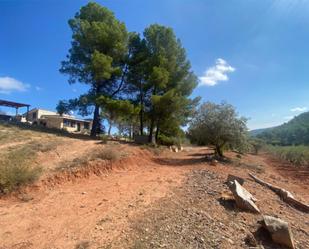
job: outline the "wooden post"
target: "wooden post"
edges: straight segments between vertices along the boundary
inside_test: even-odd
[[[28,121],[28,116],[29,110],[29,106],[27,106],[26,119],[27,123]]]

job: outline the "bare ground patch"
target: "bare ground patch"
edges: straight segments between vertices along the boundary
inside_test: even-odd
[[[233,202],[219,200],[222,191],[229,191],[224,183],[225,178],[216,173],[206,169],[190,172],[187,181],[180,187],[174,189],[173,195],[160,200],[150,209],[141,216],[131,220],[132,228],[132,235],[122,240],[114,242],[111,247],[105,248],[124,248],[123,245],[131,245],[126,247],[135,249],[146,248],[173,248],[177,249],[194,248],[253,248],[251,247],[271,249],[284,247],[273,244],[267,232],[261,228],[258,222],[261,218],[261,215],[247,213],[237,209]],[[269,198],[275,198],[268,203],[258,202],[259,206],[263,209],[263,213],[281,217],[289,222],[298,248],[309,248],[308,238],[309,224],[306,220],[308,215],[300,212],[286,205],[279,200],[270,192],[265,194],[265,190],[257,196],[264,195]],[[249,189],[255,188],[254,183],[251,182],[246,185]],[[256,240],[256,244],[253,246],[250,240],[250,236]]]

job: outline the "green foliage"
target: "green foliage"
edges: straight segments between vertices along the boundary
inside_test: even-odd
[[[145,29],[142,36],[136,33],[128,33],[124,24],[118,21],[112,12],[96,3],[88,3],[68,22],[73,32],[72,45],[66,60],[62,62],[61,72],[68,75],[70,83],[79,82],[88,84],[90,88],[88,92],[78,98],[67,101],[60,101],[57,107],[58,113],[65,113],[71,110],[78,110],[81,115],[89,115],[94,109],[90,107],[95,106],[94,113],[92,135],[99,124],[100,117],[106,118],[111,126],[117,123],[120,133],[129,133],[131,138],[136,131],[137,124],[139,121],[139,133],[143,135],[145,126],[148,126],[150,140],[152,140],[154,131],[157,139],[160,134],[170,137],[177,137],[181,132],[180,127],[187,124],[194,111],[199,99],[190,100],[189,96],[197,85],[197,78],[192,71],[190,63],[186,56],[185,50],[172,29],[158,24],[151,25]]]
[[[73,40],[71,49],[69,51],[68,59],[62,62],[61,72],[70,75],[70,83],[78,82],[90,84],[93,88],[101,87],[106,89],[114,84],[114,81],[105,81],[114,76],[119,76],[118,66],[121,65],[127,50],[127,40],[128,36],[125,25],[116,19],[112,12],[96,3],[91,2],[81,8],[74,18],[69,20],[69,24],[73,33],[72,38]]]
[[[309,111],[294,118],[290,121],[280,126],[268,129],[261,133],[257,135],[258,138],[263,139],[266,143],[274,145],[283,145],[281,146],[290,145],[309,145]]]
[[[265,144],[264,140],[254,137],[253,137],[249,139],[249,144],[250,144],[252,148],[254,153],[257,154],[258,154],[260,150],[266,146],[266,142]]]
[[[134,106],[130,101],[126,100],[116,100],[102,96],[97,99],[97,102],[101,108],[102,112],[101,115],[109,121],[110,127],[108,131],[108,135],[110,135],[112,125],[118,122],[118,123],[131,120],[138,115],[139,111],[139,108]]]
[[[91,135],[95,136],[100,124],[99,119],[99,109],[96,105],[96,98],[101,95],[106,96],[114,96],[120,91],[123,83],[122,73],[125,67],[125,59],[127,55],[127,46],[128,34],[124,23],[117,20],[112,12],[96,3],[91,2],[81,8],[74,18],[69,20],[69,24],[73,33],[72,38],[72,45],[66,60],[62,62],[60,72],[69,75],[69,82],[72,83],[78,82],[87,84],[91,87],[88,92],[79,98],[68,101],[67,107],[75,110],[79,110],[82,115],[86,115],[90,112],[89,107],[95,106]]]
[[[62,115],[64,114],[68,114],[70,113],[70,109],[69,104],[68,102],[64,100],[60,100],[58,103],[57,107],[56,105],[56,110],[58,114]]]
[[[140,133],[143,134],[143,129],[144,123],[148,123],[150,132],[149,137],[151,139],[153,135],[153,131],[156,130],[156,138],[161,134],[168,136],[177,136],[181,126],[187,123],[199,99],[191,100],[188,98],[197,84],[197,77],[190,71],[191,66],[186,56],[185,51],[180,42],[176,37],[172,29],[160,25],[154,24],[145,29],[142,38],[135,34],[131,35],[130,46],[132,53],[129,62],[129,72],[128,76],[129,90],[134,96],[133,100],[140,105]]]
[[[175,145],[180,146],[181,144],[181,139],[176,137],[169,137],[163,134],[160,134],[158,138],[158,143],[161,145],[170,146]]]
[[[241,151],[247,149],[247,135],[246,118],[240,117],[239,118],[233,106],[226,103],[216,104],[208,102],[201,105],[190,125],[188,133],[191,142],[196,143],[200,145],[213,145],[218,156],[223,157],[223,149],[235,149]]]
[[[287,161],[297,166],[308,166],[309,164],[309,147],[307,146],[299,145],[301,146],[276,146],[268,145],[266,148],[267,151],[274,155],[278,158],[282,160]]]
[[[97,82],[111,79],[112,75],[114,74],[118,76],[122,75],[121,74],[121,71],[119,67],[114,67],[112,66],[113,58],[109,56],[99,52],[96,49],[92,55],[92,56],[90,68],[89,68],[92,73],[93,71],[94,79]]]
[[[109,141],[108,140],[109,136],[104,134],[102,134],[100,135],[100,139],[104,145],[105,144]]]

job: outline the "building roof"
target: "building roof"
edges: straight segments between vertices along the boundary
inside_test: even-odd
[[[85,122],[89,123],[92,121],[88,120],[85,120],[76,118],[72,116],[62,115],[64,116],[56,115],[42,115],[41,118],[50,118],[65,119],[74,121]]]
[[[28,107],[31,105],[27,104],[19,103],[10,101],[2,100],[0,98],[0,106],[3,106],[17,108],[24,107]]]
[[[40,108],[34,108],[30,110],[29,109],[29,113],[35,111],[43,111],[58,114],[54,111],[52,111]]]

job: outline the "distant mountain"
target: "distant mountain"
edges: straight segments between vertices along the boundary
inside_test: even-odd
[[[275,127],[271,127],[269,128],[265,128],[257,129],[249,131],[249,134],[252,136],[256,136],[264,132],[273,128]]]
[[[265,129],[261,131],[257,130],[253,133],[257,133],[257,137],[262,139],[269,143],[273,144],[284,145],[298,145],[302,144],[309,145],[309,112],[305,112],[295,117],[288,122],[276,127]]]

